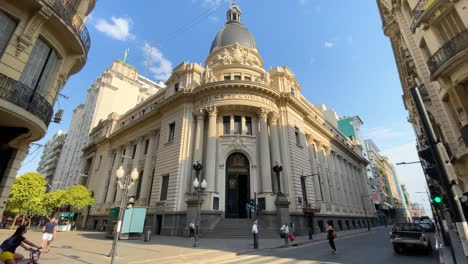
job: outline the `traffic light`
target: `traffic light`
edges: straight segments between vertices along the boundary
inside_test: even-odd
[[[429,178],[438,182],[440,182],[440,176],[435,164],[435,158],[431,149],[432,148],[427,147],[417,152],[419,156],[419,157],[425,161],[424,168],[425,173],[427,174]]]
[[[436,184],[429,184],[429,189],[432,201],[433,202],[436,204],[441,204],[443,200],[442,198],[444,194],[440,186]]]
[[[440,203],[442,202],[442,198],[439,196],[435,196],[433,199],[434,202],[439,204]]]

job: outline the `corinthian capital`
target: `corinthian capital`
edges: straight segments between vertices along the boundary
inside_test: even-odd
[[[271,112],[267,109],[265,108],[260,108],[258,112],[259,117],[262,119],[266,119],[268,118],[268,114]]]
[[[271,112],[270,115],[270,120],[272,125],[277,125],[278,123],[279,114],[276,112]]]
[[[217,110],[216,106],[210,106],[206,108],[206,112],[207,111],[209,116],[216,116],[217,114]]]
[[[203,109],[198,109],[194,111],[194,114],[198,120],[203,120],[205,115],[205,110]]]

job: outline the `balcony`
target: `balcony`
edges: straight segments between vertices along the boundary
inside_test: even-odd
[[[431,75],[431,79],[434,80],[440,73],[445,67],[441,67],[447,64],[451,61],[455,60],[455,58],[467,58],[468,48],[468,29],[466,29],[454,37],[440,48],[436,53],[431,56],[427,62]]]
[[[441,4],[442,2],[446,2],[446,0],[420,0],[413,10],[412,13],[412,23],[410,28],[413,33],[414,33],[416,29],[422,21],[430,12],[431,8],[437,5],[437,4]]]
[[[43,1],[49,4],[54,11],[69,25],[78,36],[85,51],[85,57],[90,49],[91,42],[90,44],[90,36],[84,21],[76,12],[71,5],[66,2],[68,1],[58,0],[54,0],[50,1]]]
[[[19,82],[4,75],[0,73],[0,99],[7,101],[23,108],[40,119],[40,120],[44,122],[47,127],[50,123],[53,112],[53,108],[51,104],[43,97],[30,88]]]

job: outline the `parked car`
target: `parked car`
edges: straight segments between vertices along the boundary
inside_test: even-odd
[[[430,254],[432,251],[432,245],[435,245],[435,239],[433,231],[429,231],[430,227],[427,225],[416,223],[398,223],[393,226],[390,236],[394,251],[399,254],[416,250],[423,250],[426,254]]]

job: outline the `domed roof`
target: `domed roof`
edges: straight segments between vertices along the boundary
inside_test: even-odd
[[[219,48],[237,43],[248,48],[256,49],[255,41],[253,36],[250,32],[240,21],[241,11],[237,5],[233,4],[227,12],[227,21],[223,28],[219,31],[214,40],[211,46],[210,53],[215,50]]]

